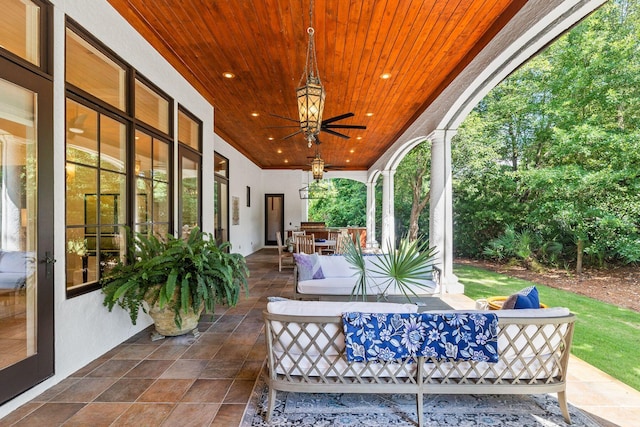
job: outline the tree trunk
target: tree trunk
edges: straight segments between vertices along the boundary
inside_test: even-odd
[[[576,268],[576,272],[579,276],[582,272],[583,256],[584,246],[584,241],[580,239],[577,243],[577,257]]]

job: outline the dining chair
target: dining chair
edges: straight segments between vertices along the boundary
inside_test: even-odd
[[[282,239],[281,232],[277,230],[276,235],[278,249],[278,253],[279,271],[280,273],[282,270],[282,260],[285,259],[290,258],[293,264],[293,255],[291,252],[285,251],[285,247],[282,242]]]
[[[323,248],[322,250],[322,254],[325,255],[331,255],[335,253],[336,253],[336,249],[337,243],[340,237],[341,233],[337,231],[329,231],[328,234],[327,240],[335,242],[334,246],[332,247]]]
[[[336,240],[335,253],[338,254],[342,254],[346,253],[346,249],[349,242],[349,240],[353,242],[353,238],[351,234],[349,233],[344,232],[340,232],[337,239]]]
[[[295,247],[295,252],[298,253],[312,254],[315,253],[315,241],[314,234],[308,235],[298,235],[294,237]]]

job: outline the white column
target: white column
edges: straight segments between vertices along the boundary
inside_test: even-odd
[[[441,293],[464,293],[464,287],[453,273],[453,233],[452,200],[451,148],[451,141],[457,130],[435,130],[430,137],[432,143],[431,152],[431,178],[430,201],[430,245],[437,248],[437,265],[441,270]]]
[[[367,238],[367,242],[366,244],[368,248],[374,248],[378,246],[378,243],[376,242],[375,229],[376,200],[375,195],[375,182],[367,182],[367,205],[366,216]]]
[[[381,247],[384,252],[389,252],[389,245],[395,245],[395,226],[394,203],[394,178],[395,170],[385,170],[381,172],[383,178],[382,199],[382,214]]]

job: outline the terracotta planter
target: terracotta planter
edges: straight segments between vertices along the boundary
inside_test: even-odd
[[[175,312],[170,303],[161,309],[156,305],[149,309],[149,314],[153,319],[157,333],[164,336],[177,336],[193,332],[197,327],[200,316],[205,306],[201,306],[197,313],[190,307],[187,313],[181,311],[181,328],[178,328],[175,322]]]

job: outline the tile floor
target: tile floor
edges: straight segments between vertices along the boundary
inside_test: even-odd
[[[133,337],[79,370],[68,378],[0,420],[0,426],[151,426],[217,426],[226,427],[239,425],[254,384],[265,358],[265,349],[261,314],[269,295],[291,297],[293,282],[290,267],[277,272],[277,249],[264,249],[247,258],[251,270],[249,298],[242,297],[237,307],[231,309],[217,308],[216,314],[203,319],[199,326],[201,334],[197,339],[192,336],[175,337],[153,342],[149,338],[149,329]],[[578,359],[571,358],[567,394],[570,403],[584,410],[606,427],[635,426],[640,418],[640,393],[622,384]],[[472,308],[474,302],[462,295],[448,295],[443,299],[454,308]]]

